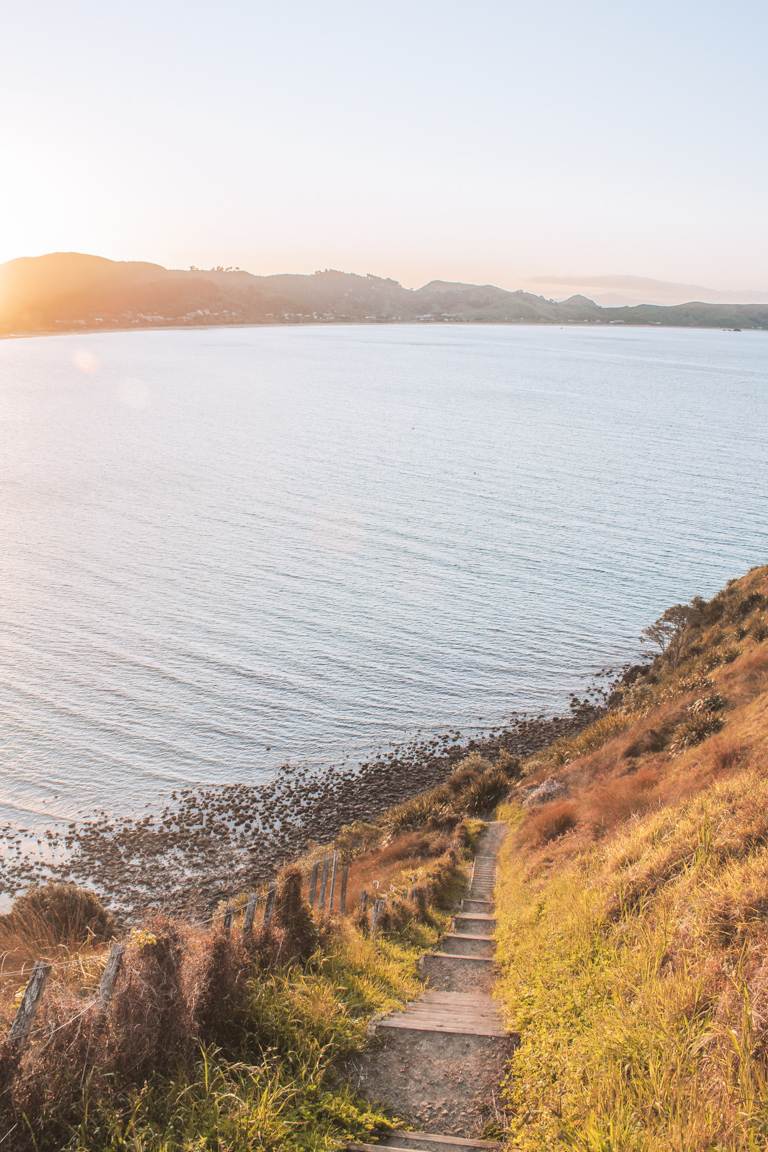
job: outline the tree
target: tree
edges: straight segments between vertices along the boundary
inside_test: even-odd
[[[644,641],[658,648],[661,654],[667,654],[673,665],[679,660],[685,638],[692,619],[696,614],[696,606],[678,604],[670,607],[653,623],[642,630],[641,636]]]

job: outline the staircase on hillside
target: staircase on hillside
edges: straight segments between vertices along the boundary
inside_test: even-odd
[[[473,1149],[497,1150],[500,1145],[477,1138],[495,1114],[499,1083],[516,1039],[505,1028],[497,1006],[490,993],[493,981],[495,924],[493,898],[497,853],[507,827],[500,822],[490,823],[479,845],[467,894],[453,920],[452,930],[442,938],[437,950],[424,956],[421,969],[429,985],[423,996],[377,1023],[373,1049],[361,1058],[358,1091],[415,1127],[434,1130],[394,1131],[378,1144],[352,1144],[349,1149],[359,1152],[385,1147],[394,1152],[462,1152]]]

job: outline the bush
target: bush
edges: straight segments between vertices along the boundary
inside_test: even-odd
[[[759,644],[768,639],[768,624],[762,619],[756,622],[752,630],[752,636]]]
[[[486,813],[497,804],[506,796],[509,789],[509,781],[505,772],[500,768],[491,767],[468,787],[464,797],[464,809],[468,814],[478,816]]]
[[[192,1046],[192,1024],[182,986],[181,971],[184,941],[178,926],[167,918],[158,916],[149,921],[145,929],[135,931],[129,939],[123,966],[107,1015],[109,1062],[113,1070],[129,1082],[141,1082],[145,1077],[169,1070],[190,1054]]]
[[[669,736],[668,731],[663,727],[651,728],[629,743],[623,753],[623,758],[630,759],[646,754],[661,752],[666,746]]]
[[[535,846],[542,846],[559,838],[576,827],[578,822],[578,811],[574,802],[567,800],[552,802],[540,808],[528,818],[524,827],[524,838],[531,844]]]
[[[692,713],[686,721],[676,729],[674,740],[670,743],[670,751],[674,754],[699,744],[721,730],[724,726],[724,722],[719,715],[709,712]]]
[[[188,961],[186,977],[186,997],[191,1018],[191,1027],[197,1039],[223,1046],[231,1045],[242,1033],[244,1025],[246,980],[249,958],[242,945],[221,927],[205,936]]]
[[[15,935],[20,942],[32,947],[42,947],[53,945],[74,945],[105,942],[112,938],[115,932],[115,920],[96,895],[87,889],[68,883],[48,883],[31,888],[18,897],[9,914],[0,918],[0,931]]]
[[[307,960],[316,949],[318,942],[317,930],[308,904],[302,896],[302,872],[296,867],[290,867],[284,871],[280,877],[275,897],[274,922],[277,929],[283,932],[282,950],[284,959],[292,962]]]

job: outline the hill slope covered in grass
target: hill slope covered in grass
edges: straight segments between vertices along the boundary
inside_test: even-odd
[[[765,1149],[768,1143],[768,570],[760,567],[712,599],[669,612],[654,636],[663,649],[648,669],[625,676],[604,716],[571,739],[560,741],[530,762],[505,811],[514,828],[504,851],[498,900],[502,995],[510,1018],[522,1036],[505,1092],[513,1115],[509,1147],[523,1149],[578,1149],[584,1152],[685,1152]]]

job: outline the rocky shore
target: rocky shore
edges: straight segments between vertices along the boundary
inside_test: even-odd
[[[464,737],[458,731],[397,745],[375,759],[353,767],[324,769],[284,766],[270,783],[255,785],[239,784],[176,791],[159,813],[130,819],[115,819],[104,813],[60,831],[50,830],[34,844],[21,834],[6,835],[0,869],[0,889],[10,897],[33,883],[48,879],[71,880],[94,889],[128,922],[153,907],[195,918],[206,918],[219,901],[250,886],[269,880],[283,863],[305,851],[311,844],[330,842],[344,824],[372,820],[388,808],[442,781],[459,759],[472,750],[491,755],[503,749],[517,756],[530,755],[561,735],[572,732],[594,714],[591,706],[582,704],[562,717],[519,717],[480,736]]]

